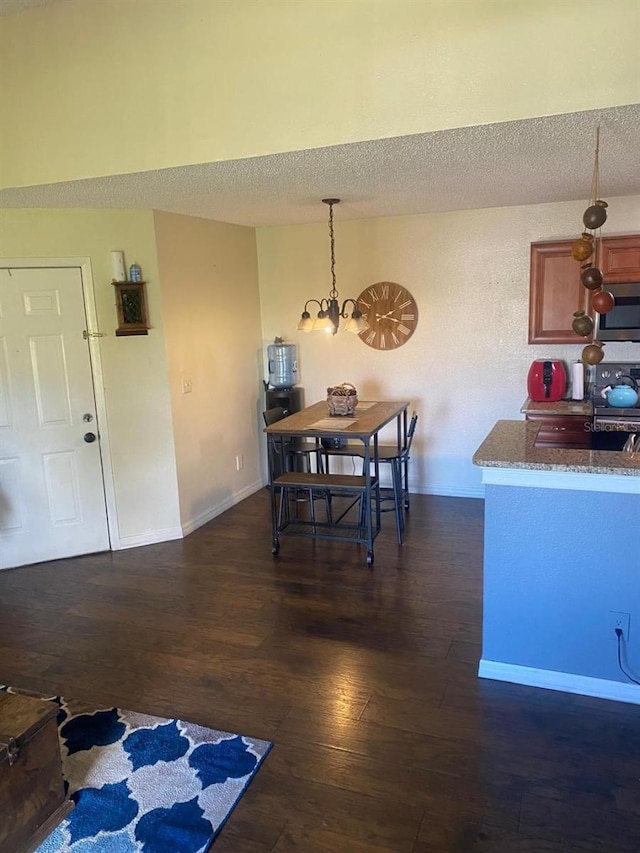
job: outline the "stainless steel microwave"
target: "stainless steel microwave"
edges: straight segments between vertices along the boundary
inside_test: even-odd
[[[629,341],[640,342],[640,282],[605,284],[604,289],[610,292],[614,296],[615,302],[614,308],[606,314],[596,314],[596,322],[595,337],[602,341]]]

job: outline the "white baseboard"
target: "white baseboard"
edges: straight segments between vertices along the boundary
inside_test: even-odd
[[[268,481],[263,479],[247,486],[232,495],[214,507],[210,508],[196,517],[185,522],[181,526],[148,531],[138,535],[113,539],[111,543],[111,550],[116,551],[180,539],[186,536],[246,498],[268,485]],[[474,488],[427,487],[411,484],[411,492],[418,494],[436,495],[454,497],[484,498],[484,487]]]
[[[172,527],[168,528],[148,531],[142,534],[133,536],[120,538],[111,543],[111,550],[116,551],[174,540],[183,538],[182,527]]]
[[[196,517],[183,523],[181,529],[181,535],[186,536],[232,507],[241,501],[258,491],[263,487],[262,481],[255,481],[227,498],[215,506],[210,508]]]
[[[183,538],[198,528],[257,491],[263,486],[262,482],[254,482],[229,497],[216,506],[210,508],[196,517],[185,522],[181,526],[151,531],[136,536],[120,538],[112,544],[112,550],[120,550],[179,539]]]
[[[584,676],[568,673],[539,669],[482,659],[479,665],[478,676],[483,678],[589,696],[640,705],[640,687],[633,684]]]
[[[187,520],[179,527],[150,531],[146,533],[130,537],[121,538],[112,544],[112,550],[120,550],[183,538],[243,500],[266,486],[267,481],[261,480],[250,484],[227,498],[215,506],[211,507],[194,518]],[[457,489],[445,487],[427,488],[411,485],[411,491],[420,494],[429,494],[445,496],[482,498],[484,496],[482,487],[475,489]]]
[[[442,485],[428,485],[410,484],[410,491],[419,494],[454,497],[484,498],[485,495],[484,486],[480,485],[476,487],[461,487]]]

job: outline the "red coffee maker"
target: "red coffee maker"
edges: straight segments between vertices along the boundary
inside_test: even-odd
[[[537,402],[556,402],[564,398],[567,385],[567,375],[564,362],[560,360],[553,360],[537,359],[532,363],[528,373],[527,384],[528,395],[531,400]]]

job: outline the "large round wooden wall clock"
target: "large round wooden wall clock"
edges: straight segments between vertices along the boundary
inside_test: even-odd
[[[379,350],[394,350],[407,342],[415,330],[418,322],[418,309],[415,299],[405,287],[393,282],[379,282],[364,289],[357,298],[358,305],[369,326],[367,330],[359,333],[359,337],[366,345]]]

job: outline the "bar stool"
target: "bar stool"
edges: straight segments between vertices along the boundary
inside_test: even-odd
[[[295,443],[286,441],[283,445],[268,439],[268,451],[270,455],[270,471],[287,473],[301,470],[308,473],[312,471],[311,458],[315,456],[317,473],[323,473],[322,454],[323,448],[319,441],[304,439],[298,439]],[[330,494],[325,490],[320,491],[309,488],[281,486],[281,499],[278,514],[278,526],[281,523],[285,506],[288,514],[288,503],[292,498],[296,504],[296,516],[298,503],[308,501],[310,520],[315,525],[315,501],[321,499],[325,501],[327,520],[331,521],[331,503]],[[287,417],[284,407],[273,407],[263,412],[263,419],[267,427]],[[302,492],[304,497],[299,497]]]
[[[407,432],[405,446],[400,449],[395,445],[380,445],[378,449],[379,455],[379,464],[389,464],[391,471],[392,488],[380,488],[380,502],[391,502],[391,506],[381,506],[381,512],[395,512],[396,530],[398,544],[402,544],[403,534],[405,524],[404,511],[409,510],[408,471],[407,467],[413,436],[415,432],[419,414],[413,411]],[[324,448],[323,452],[325,457],[327,470],[329,470],[329,458],[334,457],[353,457],[362,459],[364,455],[363,447],[352,443],[344,447],[332,448]]]
[[[395,511],[397,542],[401,545],[405,524],[404,511],[409,509],[408,473],[407,464],[410,457],[411,446],[419,415],[413,411],[407,433],[406,445],[398,451],[397,447],[383,445],[379,447],[379,464],[390,464],[392,484],[391,490],[381,489],[381,501],[391,501],[393,506],[381,507],[381,511]]]

